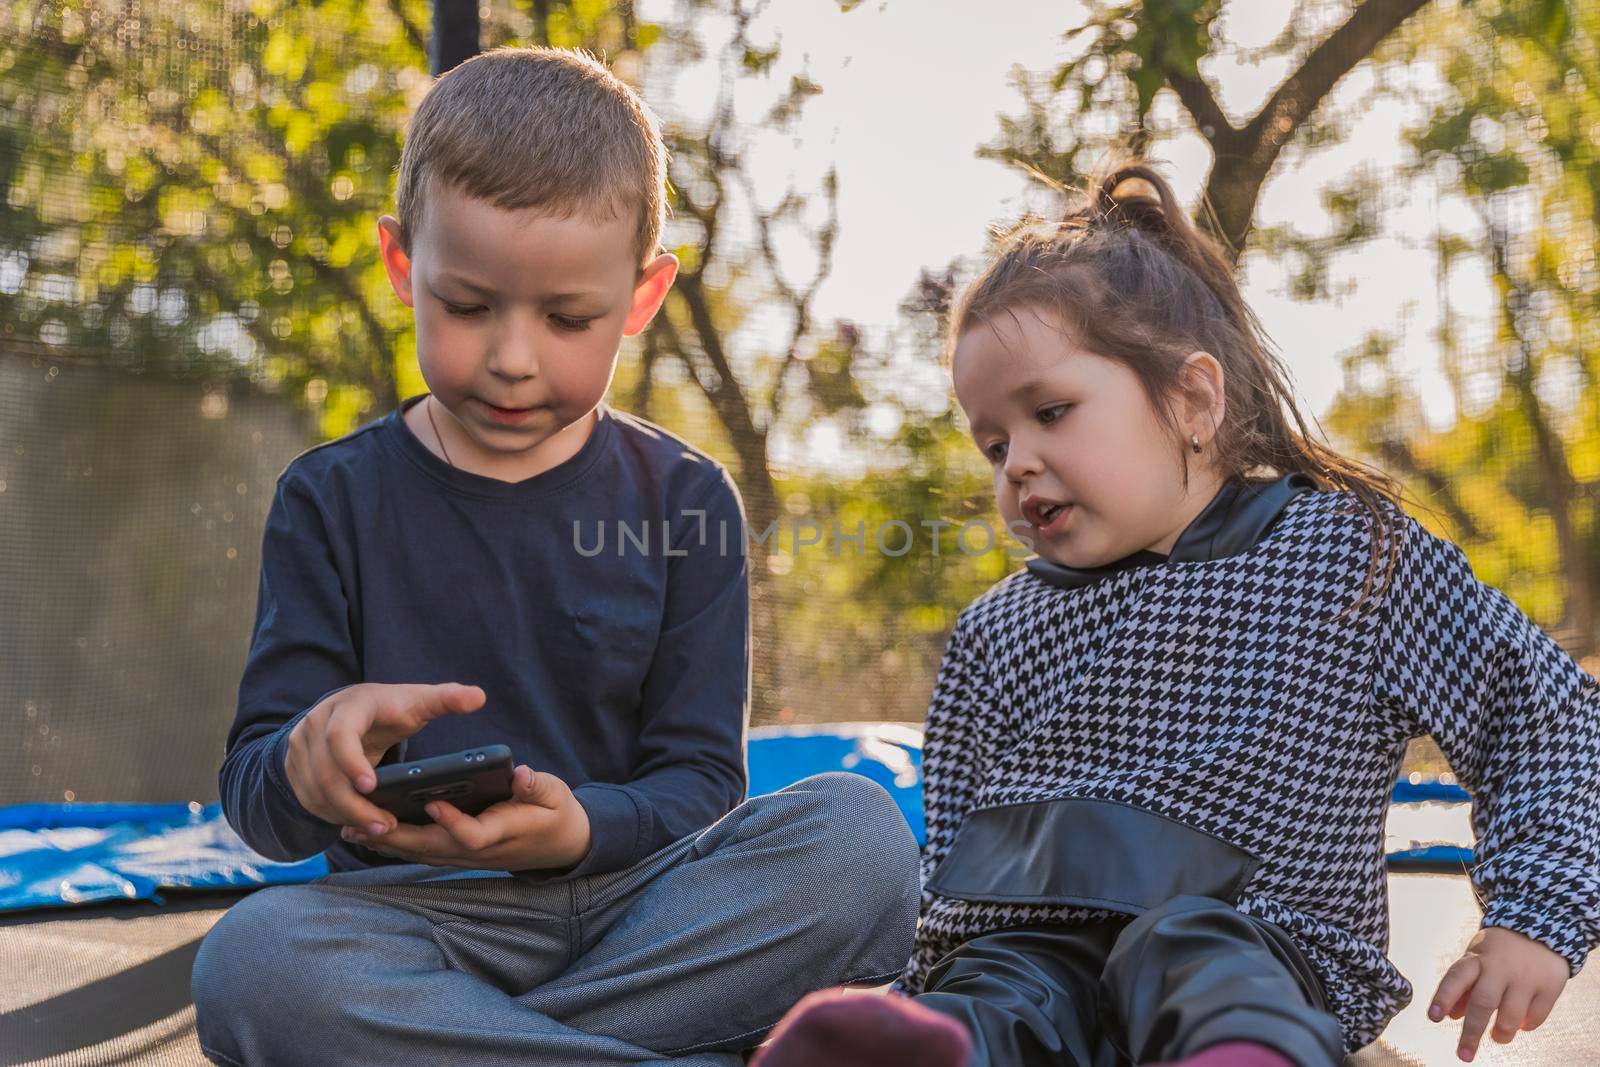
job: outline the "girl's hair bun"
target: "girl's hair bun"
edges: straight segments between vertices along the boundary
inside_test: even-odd
[[[1139,175],[1131,175],[1117,179],[1116,185],[1107,193],[1113,201],[1119,202],[1136,197],[1141,197],[1159,201],[1160,194],[1155,185],[1148,179]]]
[[[1173,196],[1162,177],[1145,165],[1134,163],[1118,166],[1105,173],[1092,189],[1093,212],[1101,222],[1114,226],[1125,225],[1159,234],[1167,234],[1173,227],[1167,212]]]

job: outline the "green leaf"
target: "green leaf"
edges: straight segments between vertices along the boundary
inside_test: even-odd
[[[742,61],[744,68],[752,73],[761,74],[767,73],[780,55],[780,49],[775,46],[770,49],[764,50],[753,47],[746,47],[743,52]]]
[[[1552,47],[1559,47],[1566,38],[1571,28],[1571,21],[1566,0],[1538,0],[1537,21],[1545,42]]]
[[[1155,96],[1165,84],[1165,79],[1161,71],[1153,67],[1141,64],[1128,73],[1138,93],[1138,115],[1141,119],[1149,114]]]

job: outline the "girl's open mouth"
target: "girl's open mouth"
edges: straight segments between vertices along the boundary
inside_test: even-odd
[[[1038,510],[1038,519],[1035,524],[1036,529],[1045,536],[1051,536],[1060,532],[1064,527],[1072,511],[1074,506],[1070,504],[1053,504],[1044,506]]]

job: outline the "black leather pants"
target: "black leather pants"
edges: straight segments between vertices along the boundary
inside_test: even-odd
[[[1249,1040],[1272,1046],[1302,1067],[1337,1067],[1343,1060],[1340,1026],[1327,1009],[1319,981],[1299,951],[1277,926],[1242,914],[1225,901],[1203,896],[1177,896],[1138,915],[1073,926],[1011,929],[976,937],[949,953],[931,972],[918,1003],[962,1021],[973,1035],[972,1067],[1116,1067],[1177,1060],[1224,1041]]]

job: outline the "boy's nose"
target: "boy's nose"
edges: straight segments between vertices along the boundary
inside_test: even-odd
[[[509,335],[504,337],[492,348],[488,363],[489,369],[498,376],[510,381],[521,381],[538,375],[539,363],[535,340],[528,336]]]

